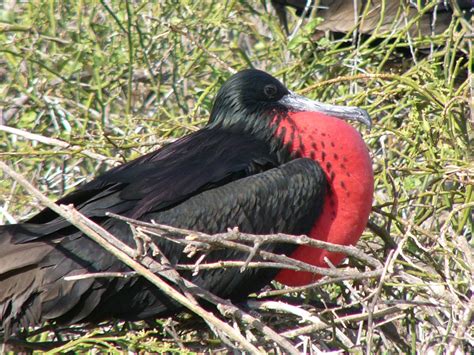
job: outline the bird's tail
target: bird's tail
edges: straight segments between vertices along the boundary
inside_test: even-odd
[[[41,287],[44,275],[44,271],[41,268],[40,263],[46,255],[50,253],[54,247],[46,243],[38,242],[31,242],[23,244],[19,243],[15,243],[15,235],[22,232],[23,227],[21,224],[13,225],[0,226],[0,329],[3,328],[4,337],[7,338],[20,327],[27,327],[40,321],[41,305],[37,296],[41,291]]]
[[[130,270],[113,256],[104,251],[88,238],[77,241],[81,236],[81,231],[58,230],[58,224],[35,224],[27,223],[14,225],[0,226],[0,329],[5,340],[19,330],[38,325],[46,321],[53,321],[59,324],[68,324],[88,322],[96,322],[114,318],[132,320],[143,319],[178,309],[174,303],[163,300],[163,294],[150,283],[141,278],[119,279],[103,279],[86,278],[78,280],[66,280],[65,277],[84,274],[101,270],[121,272]],[[93,265],[90,260],[94,255],[98,262]]]

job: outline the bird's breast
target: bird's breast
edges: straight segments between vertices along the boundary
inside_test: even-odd
[[[340,119],[315,112],[301,112],[289,114],[289,119],[280,121],[276,132],[288,146],[291,151],[300,156],[310,158],[319,163],[325,174],[329,186],[325,199],[322,212],[315,222],[309,236],[313,238],[338,244],[352,245],[357,242],[366,226],[371,209],[374,183],[371,159],[367,148],[359,132],[353,127]],[[327,267],[326,257],[334,264],[338,264],[343,259],[343,255],[316,249],[310,247],[302,246],[293,253],[292,257],[316,266]],[[278,274],[277,280],[288,285],[301,285],[311,283],[319,277],[306,272],[299,272],[284,270]]]

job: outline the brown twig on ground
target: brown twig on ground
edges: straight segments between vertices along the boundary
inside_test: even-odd
[[[345,322],[353,322],[364,321],[369,318],[369,312],[337,318],[329,322],[324,321],[320,320],[321,323],[318,323],[290,330],[282,333],[283,336],[290,338],[294,338],[298,336],[325,329],[333,327],[336,324],[342,324]],[[375,312],[372,314],[372,318],[375,319],[381,318],[391,314],[402,312],[411,307],[412,306],[407,305],[405,306],[398,306],[388,307]]]
[[[337,277],[328,277],[321,280],[304,286],[294,287],[289,287],[282,289],[277,290],[265,291],[259,294],[258,297],[269,297],[278,296],[291,293],[307,291],[327,284],[350,280],[361,280],[371,278],[379,278],[381,274],[378,269],[374,271],[360,272],[359,275],[348,275]]]
[[[260,309],[276,311],[280,313],[285,313],[294,315],[301,318],[301,321],[311,322],[314,325],[321,327],[326,328],[327,323],[321,320],[320,318],[301,308],[293,305],[278,301],[249,301],[248,304],[250,308],[255,309]],[[341,330],[336,328],[335,330],[336,336],[345,346],[349,347],[353,347],[354,345],[352,342]]]

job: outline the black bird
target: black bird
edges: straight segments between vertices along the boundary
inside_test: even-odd
[[[335,178],[325,163],[324,168],[313,158],[313,149],[305,149],[303,145],[310,137],[305,135],[309,122],[324,133],[325,122],[331,127],[333,121],[342,121],[329,115],[371,123],[365,111],[352,107],[344,108],[320,104],[292,93],[275,78],[259,70],[246,70],[232,76],[218,92],[208,124],[202,129],[156,151],[112,169],[57,201],[61,204],[73,204],[81,213],[95,221],[125,243],[135,246],[131,231],[124,222],[106,216],[106,211],[145,221],[153,220],[159,223],[211,233],[223,232],[236,225],[241,231],[262,234],[281,232],[293,234],[308,234],[323,214],[323,204],[331,202],[332,222],[336,215],[333,198],[325,199],[328,188],[335,197],[340,189],[331,185]],[[65,276],[108,271],[122,272],[131,270],[50,209],[45,209],[22,224],[0,226],[0,325],[6,338],[20,329],[50,321],[60,324],[95,322],[111,319],[140,320],[180,311],[181,307],[143,278],[106,278],[65,281]],[[243,272],[236,268],[201,271],[193,276],[190,271],[180,273],[186,278],[220,296],[238,301],[269,283],[277,273],[277,269],[248,269]],[[359,169],[366,178],[368,187],[360,194],[356,190],[352,195],[356,202],[367,206],[354,213],[357,225],[363,229],[370,209],[372,189],[372,169],[357,161],[352,175],[357,176]],[[155,242],[172,263],[193,264],[197,259],[184,256],[180,245],[156,238]],[[246,253],[227,250],[212,251],[203,261],[232,260],[246,260]],[[348,138],[341,145],[353,144],[357,149],[348,149],[348,158],[362,146],[361,159],[371,161],[359,134],[344,136],[344,127],[340,136]],[[272,252],[289,254],[296,248],[285,244],[273,244],[262,247]],[[349,244],[360,235],[358,229],[350,232]],[[356,130],[344,123],[351,133]],[[349,177],[345,184],[351,187]]]

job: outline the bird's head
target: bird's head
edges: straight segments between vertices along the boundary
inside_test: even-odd
[[[318,112],[326,115],[348,120],[355,120],[370,126],[371,121],[366,111],[357,107],[329,105],[312,100],[294,93],[289,90],[278,80],[272,76],[262,71],[253,69],[247,69],[235,74],[226,81],[217,94],[209,121],[209,127],[218,127],[241,130],[255,134],[265,131],[274,121],[275,116],[284,117],[296,112]]]

